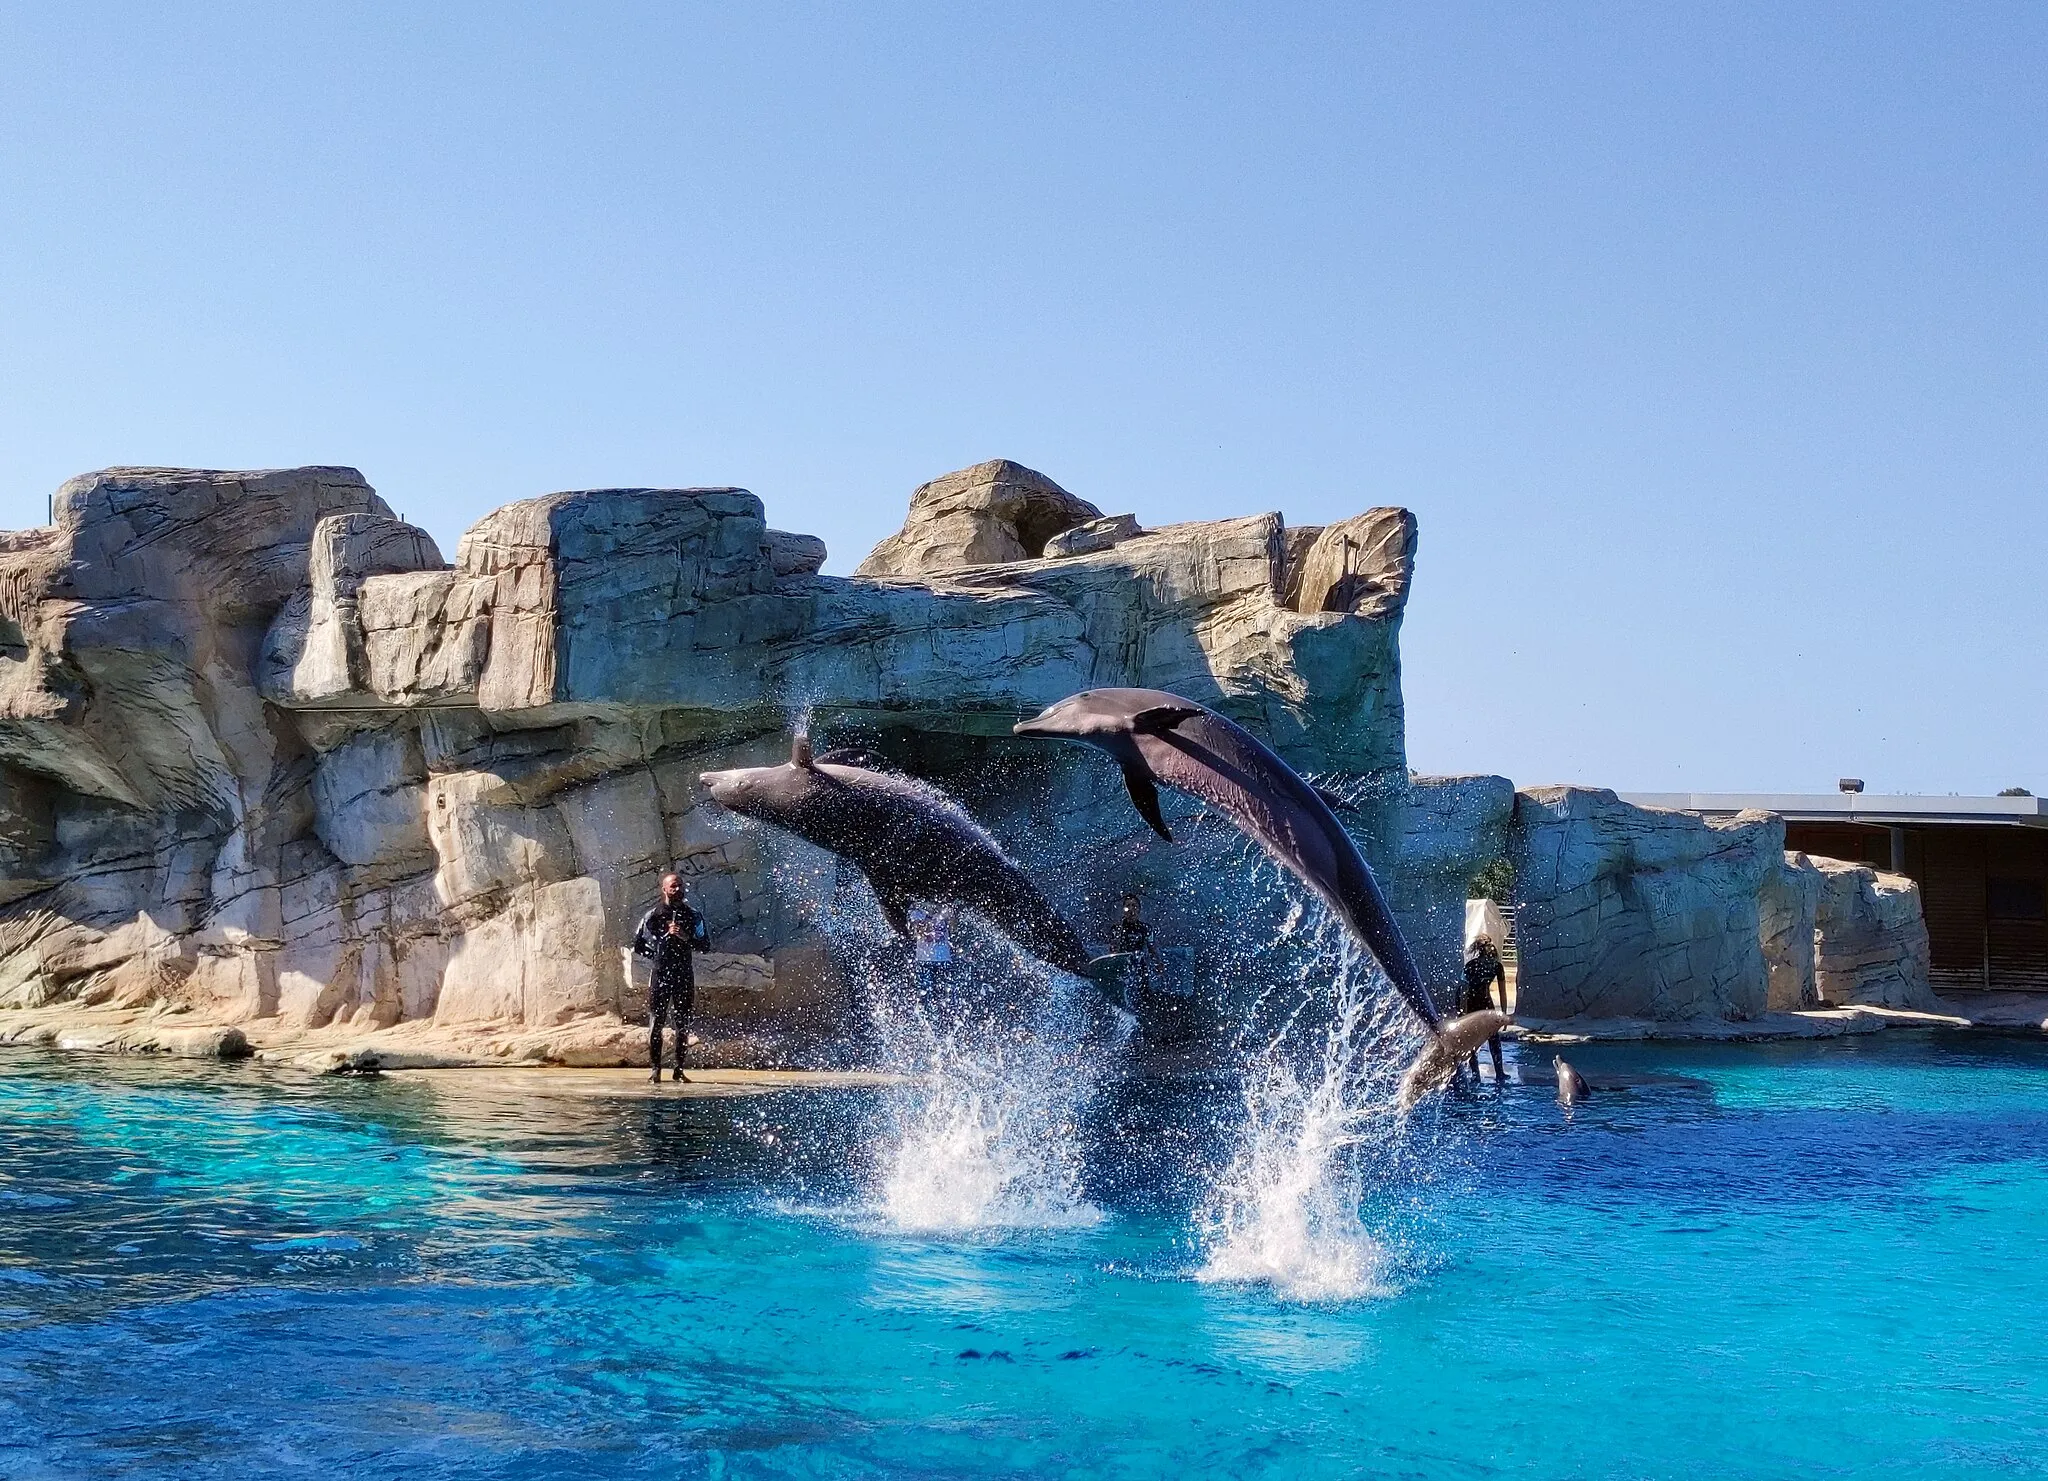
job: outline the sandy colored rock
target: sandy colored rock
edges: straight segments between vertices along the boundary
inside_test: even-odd
[[[1157,850],[1110,767],[1009,735],[1014,718],[1090,685],[1165,686],[1212,704],[1264,735],[1294,764],[1361,792],[1355,820],[1434,973],[1449,972],[1465,879],[1499,839],[1504,781],[1408,781],[1397,642],[1413,530],[1330,579],[1349,607],[1296,611],[1287,576],[1344,525],[1298,540],[1274,512],[1142,531],[1121,517],[1041,560],[1046,542],[1100,513],[1016,464],[992,463],[928,484],[913,502],[913,575],[828,578],[821,541],[771,529],[758,499],[732,488],[587,490],[519,501],[478,521],[445,568],[431,538],[396,518],[352,470],[112,470],[65,486],[52,528],[0,536],[0,1007],[101,1034],[101,1015],[185,1009],[195,1031],[240,1024],[265,1051],[352,1064],[364,1050],[527,1062],[631,1063],[645,988],[627,940],[663,869],[677,869],[714,934],[701,1006],[722,1041],[760,1045],[839,1034],[858,1001],[839,935],[847,895],[829,858],[709,807],[694,782],[699,771],[781,759],[793,715],[808,706],[821,735],[856,734],[968,795],[1098,941],[1131,879],[1157,886],[1162,925],[1242,981],[1298,899],[1278,877],[1246,883],[1241,838],[1191,819],[1185,848]]]
[[[855,572],[862,577],[915,577],[968,568],[1037,559],[1053,536],[1103,517],[1099,508],[1066,492],[1045,475],[1000,458],[954,472],[916,488],[902,530],[877,545]]]
[[[1365,617],[1382,619],[1399,613],[1405,606],[1415,558],[1417,527],[1414,515],[1403,508],[1377,508],[1317,530],[1305,549],[1297,554],[1298,572],[1290,583],[1293,607],[1302,612],[1346,612]]]
[[[1819,999],[1830,1006],[1860,1006],[1942,1014],[1948,1009],[1929,987],[1929,948],[1917,883],[1905,876],[1878,871],[1865,865],[1814,857],[1821,884],[1816,910],[1815,980]]]
[[[1787,850],[1779,870],[1765,872],[1759,898],[1759,930],[1768,973],[1767,1005],[1774,1012],[1806,1010],[1821,1006],[1815,978],[1815,932],[1822,882],[1820,870],[1804,853]]]
[[[1043,552],[1044,559],[1060,559],[1107,550],[1142,533],[1134,515],[1122,514],[1088,521],[1054,536],[1046,542]]]
[[[1760,897],[1766,876],[1783,868],[1784,824],[1776,815],[1746,812],[1726,820],[1634,806],[1603,789],[1547,786],[1518,792],[1509,853],[1516,873],[1518,1010],[1536,1019],[1639,1018],[1662,1021],[1755,1018],[1767,1009],[1769,976],[1762,947]]]

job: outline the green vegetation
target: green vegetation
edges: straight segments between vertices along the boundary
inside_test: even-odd
[[[1468,899],[1485,898],[1503,906],[1512,905],[1513,895],[1514,871],[1506,857],[1498,857],[1482,867],[1473,877],[1468,890]]]

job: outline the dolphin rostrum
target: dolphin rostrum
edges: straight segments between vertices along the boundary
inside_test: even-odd
[[[788,831],[856,866],[866,876],[893,931],[907,936],[907,909],[912,902],[954,904],[978,914],[1024,950],[1062,972],[1086,977],[1091,958],[1079,937],[993,839],[956,801],[937,789],[913,779],[852,764],[858,752],[830,752],[814,758],[808,733],[796,734],[788,764],[705,772],[698,779],[715,801],[727,809]]]
[[[1447,1025],[1430,997],[1391,911],[1356,843],[1335,816],[1328,799],[1250,733],[1213,710],[1168,691],[1106,687],[1073,695],[1014,727],[1016,735],[1079,739],[1106,751],[1118,762],[1136,809],[1162,838],[1173,838],[1160,812],[1157,787],[1160,783],[1195,797],[1225,814],[1279,864],[1309,886],[1376,958],[1395,988],[1431,1032],[1431,1043],[1404,1079],[1402,1098],[1407,1103],[1453,1072],[1466,1053],[1507,1021],[1503,1014],[1472,1014]]]

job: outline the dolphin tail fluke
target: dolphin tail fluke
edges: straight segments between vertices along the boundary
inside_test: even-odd
[[[1406,1113],[1431,1092],[1449,1081],[1465,1058],[1512,1021],[1509,1015],[1495,1010],[1482,1010],[1447,1021],[1431,1038],[1403,1076],[1396,1097],[1398,1109]]]

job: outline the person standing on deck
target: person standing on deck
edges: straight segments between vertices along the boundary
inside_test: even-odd
[[[649,1011],[651,1080],[660,1082],[664,1027],[672,1023],[676,1041],[674,1081],[685,1082],[684,1064],[688,1039],[687,1021],[694,999],[694,951],[709,948],[708,932],[701,916],[687,903],[679,875],[672,872],[664,874],[659,882],[663,901],[644,916],[633,937],[632,952],[651,961]]]
[[[1474,938],[1472,954],[1464,966],[1464,990],[1460,1005],[1460,1014],[1466,1014],[1493,1008],[1492,989],[1498,984],[1501,1012],[1508,1009],[1508,995],[1504,966],[1491,937],[1482,933]],[[1500,1035],[1494,1033],[1488,1040],[1496,1085],[1505,1085]],[[1473,1075],[1478,1076],[1479,1064],[1476,1048],[1470,1058]]]
[[[1140,897],[1134,890],[1122,896],[1122,915],[1116,928],[1115,949],[1117,953],[1149,954],[1151,947],[1151,927],[1141,918]]]

